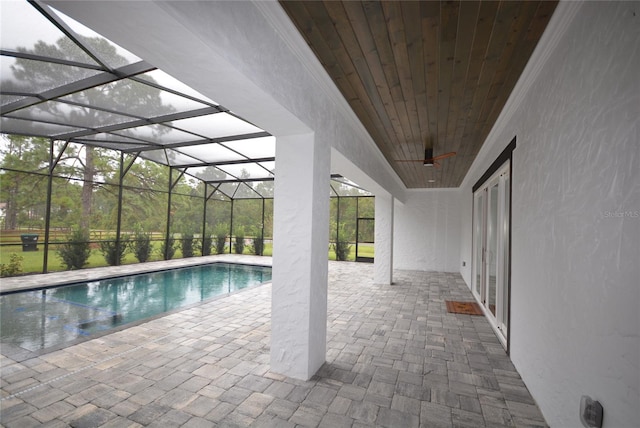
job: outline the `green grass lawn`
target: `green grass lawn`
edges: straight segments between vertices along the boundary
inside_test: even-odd
[[[7,264],[13,252],[22,258],[22,273],[41,273],[43,264],[44,252],[44,244],[38,244],[38,251],[22,251],[22,245],[4,246],[0,247],[0,263]],[[48,254],[48,272],[64,271],[65,269],[55,250],[50,247]],[[86,268],[109,266],[99,249],[92,249]],[[152,254],[149,261],[156,261],[164,259],[160,251],[160,243],[154,241]],[[138,262],[134,255],[129,252],[125,256],[123,264],[133,264]],[[264,256],[272,256],[272,244],[266,243],[264,250]],[[182,251],[178,248],[175,253],[174,259],[182,258]],[[252,254],[248,245],[244,250],[243,254]],[[196,257],[200,255],[197,253]]]
[[[38,251],[31,251],[23,252],[21,246],[10,246],[12,247],[3,246],[0,250],[0,263],[7,264],[11,253],[15,253],[23,259],[22,267],[23,273],[38,273],[42,272],[44,253],[44,245],[38,245]],[[50,248],[48,252],[48,271],[52,272],[65,270],[55,250]],[[86,268],[108,266],[104,257],[99,250],[93,248]],[[125,257],[124,264],[137,263],[137,259],[129,252]],[[157,250],[152,255],[150,261],[159,260],[163,259]]]
[[[374,248],[373,244],[360,244],[358,250],[358,257],[369,257],[374,258]],[[350,251],[346,261],[355,261],[356,251],[355,244],[350,245]],[[329,260],[336,260],[336,256],[330,244],[328,254]]]
[[[44,244],[38,243],[38,251],[31,251],[23,252],[21,244],[0,247],[0,263],[7,264],[13,252],[22,258],[22,273],[41,273],[42,269],[44,254]],[[48,253],[48,271],[52,272],[65,270],[53,246],[51,246]],[[104,257],[98,249],[93,249],[90,257],[88,261],[87,268],[108,266]],[[373,244],[360,244],[359,251],[359,256],[364,257],[373,257]],[[149,261],[163,260],[160,252],[160,243],[154,241],[152,254]],[[130,264],[137,263],[137,258],[130,252],[125,255],[124,264]],[[265,243],[264,256],[271,256],[273,249],[271,243]],[[355,245],[352,245],[348,260],[355,261]],[[331,260],[335,260],[335,254],[330,245],[327,257]],[[175,259],[182,258],[182,253],[178,248],[173,258]],[[244,254],[252,254],[249,246],[245,246]]]

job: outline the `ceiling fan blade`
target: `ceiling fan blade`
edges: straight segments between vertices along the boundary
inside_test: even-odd
[[[424,159],[408,159],[404,159],[400,160],[395,160],[395,162],[424,162]]]
[[[434,160],[439,160],[451,157],[456,155],[458,153],[454,152],[450,152],[437,156],[435,156],[431,159]]]

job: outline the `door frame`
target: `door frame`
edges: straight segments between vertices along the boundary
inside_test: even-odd
[[[476,192],[495,176],[498,171],[508,162],[509,185],[508,192],[508,248],[505,249],[507,255],[506,278],[504,278],[504,287],[506,287],[507,295],[506,309],[507,311],[507,332],[506,337],[498,330],[497,322],[493,323],[493,316],[490,312],[488,313],[483,303],[478,301],[496,334],[505,348],[508,355],[510,353],[511,331],[511,272],[512,224],[512,199],[513,177],[513,158],[512,154],[516,147],[516,137],[514,137],[504,150],[494,161],[472,188],[472,250],[471,287],[472,295],[477,299],[478,297],[475,292],[476,282],[476,236],[475,229],[477,220],[475,215],[476,211]],[[481,237],[484,247],[486,239],[486,234],[483,230]],[[485,274],[484,270],[484,263],[482,263],[482,273],[483,279]],[[483,296],[484,292],[481,285],[480,295]],[[483,212],[483,218],[486,222],[486,212]]]
[[[368,257],[360,256],[358,252],[358,247],[360,243],[375,244],[375,241],[360,241],[360,221],[369,221],[374,223],[374,237],[375,235],[375,218],[371,217],[357,217],[356,222],[355,257],[355,261],[358,262],[374,263],[375,254],[374,252],[374,257]]]

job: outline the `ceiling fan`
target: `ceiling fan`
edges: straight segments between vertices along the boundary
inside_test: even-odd
[[[437,156],[433,156],[433,148],[425,148],[425,154],[424,159],[408,160],[396,160],[396,162],[422,162],[424,166],[431,167],[435,166],[438,167],[441,165],[436,161],[451,157],[456,155],[456,152],[450,152]]]

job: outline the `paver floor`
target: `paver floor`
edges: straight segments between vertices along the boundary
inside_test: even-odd
[[[314,378],[305,382],[269,372],[270,312],[271,288],[268,284],[214,300],[109,335],[21,361],[2,355],[0,424],[7,427],[137,427],[141,426],[160,427],[450,427],[546,426],[544,418],[484,317],[446,313],[445,300],[473,300],[460,274],[406,271],[395,271],[393,286],[373,285],[373,265],[338,262],[329,262],[329,290],[327,360]]]

